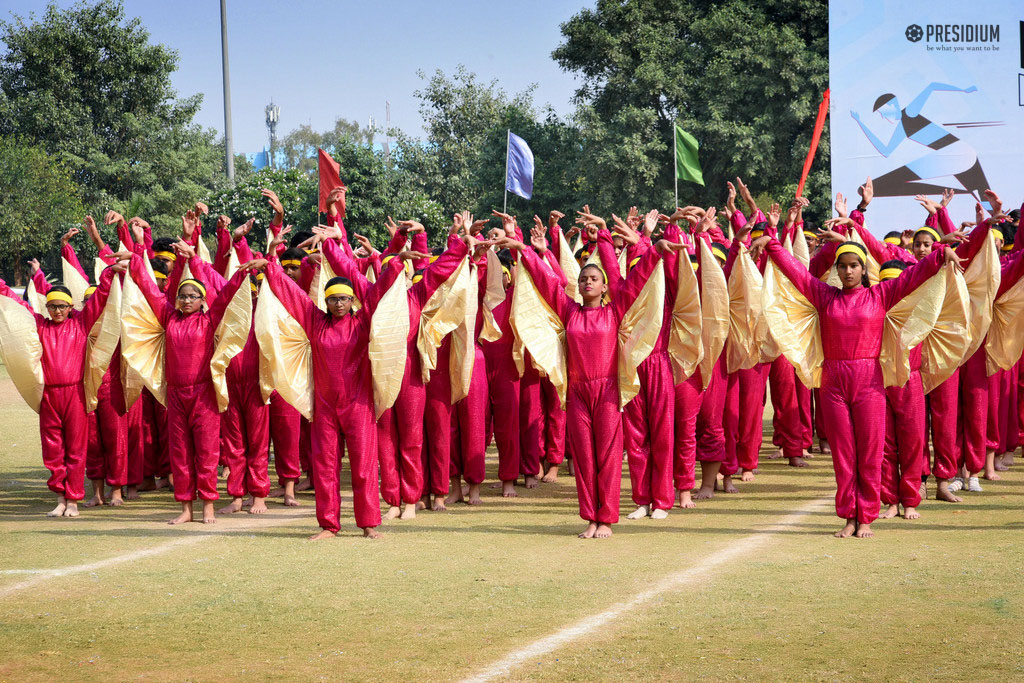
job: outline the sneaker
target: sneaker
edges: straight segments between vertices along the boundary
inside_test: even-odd
[[[967,490],[970,492],[982,492],[983,490],[980,484],[978,477],[974,476],[969,478],[968,483]]]
[[[964,488],[964,482],[963,478],[959,477],[954,477],[950,482],[948,488],[949,492],[958,492]]]

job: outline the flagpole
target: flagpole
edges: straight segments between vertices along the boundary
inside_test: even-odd
[[[508,192],[507,188],[508,174],[509,154],[510,138],[510,129],[507,129],[506,150],[505,180],[504,186],[505,188],[504,192],[503,213],[507,213],[507,196]]]
[[[673,127],[672,132],[674,143],[674,151],[673,155],[674,159],[674,176],[675,198],[675,204],[673,210],[679,206],[678,193],[678,136],[675,129],[676,124],[673,121]]]

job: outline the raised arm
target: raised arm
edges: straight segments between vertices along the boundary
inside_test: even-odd
[[[562,320],[563,324],[567,322],[572,302],[557,278],[546,265],[542,263],[540,257],[529,248],[520,250],[519,266],[525,268],[531,277],[540,295],[549,305],[556,314]]]
[[[1015,251],[1002,265],[1000,284],[996,295],[996,299],[1017,283],[1020,278],[1024,275],[1024,251]]]
[[[167,322],[173,310],[173,305],[171,301],[175,295],[176,289],[168,291],[166,295],[161,292],[147,271],[143,260],[145,256],[145,247],[141,244],[135,244],[136,251],[132,256],[129,266],[129,275],[139,288],[159,321],[166,328]]]
[[[853,228],[862,239],[868,251],[876,261],[880,264],[890,260],[898,260],[910,263],[915,263],[916,259],[901,247],[879,241],[873,234],[861,225],[854,223]]]
[[[819,310],[826,303],[834,288],[813,275],[793,256],[786,251],[777,239],[772,238],[767,244],[766,251],[773,262],[807,300]]]
[[[907,267],[899,277],[884,281],[875,286],[879,288],[882,298],[882,303],[886,310],[890,309],[924,283],[939,271],[946,259],[944,245],[937,245],[930,255],[917,263]]]
[[[348,278],[352,283],[355,298],[364,305],[370,288],[370,283],[360,270],[355,260],[347,255],[334,239],[326,239],[321,245],[322,257],[326,259],[331,269],[336,275]]]
[[[634,267],[617,291],[612,296],[611,304],[617,318],[621,319],[643,289],[661,258],[656,249],[652,249],[647,252]]]
[[[434,262],[429,264],[425,271],[421,280],[413,285],[409,290],[410,297],[418,306],[422,307],[443,283],[449,279],[469,253],[468,245],[460,239],[450,245],[448,249],[439,256]]]
[[[372,316],[383,296],[399,277],[404,276],[405,262],[397,256],[388,262],[381,270],[379,279],[368,288],[365,297],[361,301],[366,315]]]
[[[30,303],[20,296],[17,293],[10,289],[4,280],[0,279],[0,295],[13,299],[24,307],[35,316],[39,316],[35,312]]]
[[[614,300],[623,284],[623,280],[619,267],[619,261],[615,254],[610,232],[606,229],[598,230],[597,247],[599,260],[606,275],[610,298]]]
[[[275,260],[271,260],[267,265],[264,271],[265,277],[272,291],[292,317],[301,325],[308,335],[312,333],[312,326],[313,316],[320,312],[307,293],[300,288],[291,278],[286,275],[281,267]]]
[[[215,329],[219,325],[231,300],[237,291],[244,283],[248,283],[249,277],[248,270],[240,268],[225,284],[214,296],[213,300],[209,303],[209,309],[208,313]]]
[[[84,305],[80,313],[74,317],[81,319],[84,330],[88,333],[99,318],[106,304],[115,270],[108,266],[101,273],[96,290]]]

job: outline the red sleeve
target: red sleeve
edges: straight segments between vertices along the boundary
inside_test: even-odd
[[[106,304],[109,294],[114,271],[106,267],[101,274],[96,290],[85,303],[81,312],[75,317],[81,320],[81,323],[86,333],[90,332],[101,314]]]
[[[228,265],[230,251],[232,247],[232,236],[225,228],[217,227],[216,234],[217,247],[213,263],[213,267],[218,273],[222,274],[226,273],[227,263]]]
[[[618,291],[613,294],[612,301],[612,306],[616,316],[620,319],[634,302],[654,270],[660,260],[660,256],[656,250],[649,250],[629,273],[629,277],[625,278]]]
[[[41,294],[45,294],[49,292],[51,288],[50,282],[46,279],[44,271],[40,268],[31,277],[32,281],[35,285],[36,291]]]
[[[1002,265],[1000,285],[997,291],[996,299],[1017,283],[1024,273],[1024,251],[1017,251],[1010,256]]]
[[[766,250],[773,262],[782,272],[816,309],[820,310],[827,301],[829,296],[834,288],[815,277],[793,256],[786,251],[777,239],[772,239],[768,244]]]
[[[218,292],[209,307],[209,315],[215,329],[219,325],[230,302],[241,285],[249,282],[249,275],[247,270],[239,269],[226,283]]]
[[[166,296],[159,289],[144,267],[144,245],[135,245],[136,252],[131,259],[129,266],[129,274],[142,292],[154,313],[162,325],[166,328],[168,319],[173,309],[170,299],[176,290],[170,290]]]
[[[883,305],[887,311],[920,286],[939,271],[945,260],[944,247],[939,244],[929,256],[905,269],[899,277],[884,281],[876,285],[881,291]]]
[[[567,322],[572,302],[564,290],[564,286],[560,284],[557,277],[544,265],[540,261],[539,257],[530,249],[520,252],[519,265],[526,268],[540,294],[564,324]]]
[[[409,289],[410,298],[421,308],[440,286],[449,279],[469,253],[467,244],[460,239],[453,244],[432,263],[428,265],[421,280]]]
[[[322,243],[322,257],[326,259],[331,269],[336,275],[348,278],[352,283],[355,296],[361,302],[365,302],[371,284],[360,271],[356,262],[345,254],[341,248],[332,240],[327,240]]]
[[[618,259],[615,254],[612,240],[610,232],[606,229],[602,229],[598,233],[597,247],[599,259],[606,276],[610,295],[613,300],[617,297],[618,292],[624,282],[621,274]]]

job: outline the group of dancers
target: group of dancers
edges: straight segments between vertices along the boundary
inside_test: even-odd
[[[836,514],[846,522],[836,536],[868,537],[878,516],[915,518],[929,475],[937,480],[936,499],[952,502],[1010,466],[1024,426],[1023,378],[1017,370],[1024,346],[1024,240],[1015,241],[1019,210],[1005,214],[998,194],[976,198],[972,220],[955,225],[946,207],[955,196],[917,197],[927,214],[922,226],[891,232],[881,241],[864,225],[873,191],[868,178],[853,212],[838,194],[835,217],[816,230],[802,220],[806,199],[761,209],[738,177],[722,210],[689,207],[602,219],[585,206],[566,233],[557,210],[523,230],[514,216],[494,211],[497,227],[466,212],[454,215],[445,246],[431,249],[420,222],[387,220],[391,238],[383,251],[345,229],[346,189],[338,187],[327,199],[326,225],[293,234],[277,195],[262,191],[274,213],[262,255],[248,245],[254,220],[233,229],[227,216],[216,219],[216,252],[211,256],[202,238],[207,207],[200,202],[184,216],[181,237],[153,239],[146,221],[109,212],[104,222],[117,227],[118,251],[104,243],[91,216],[82,226],[99,250],[91,279],[72,246],[78,227],[61,238],[62,285],[51,285],[35,260],[24,297],[0,283],[0,354],[18,391],[39,414],[43,459],[57,504],[48,516],[77,517],[88,477],[94,494],[84,506],[119,505],[145,491],[171,486],[182,511],[170,524],[192,521],[195,498],[202,500],[202,522],[215,522],[220,468],[231,501],[220,513],[265,513],[268,497],[297,506],[296,491],[313,488],[321,539],[340,532],[340,458],[349,456],[355,522],[366,537],[377,538],[383,496],[387,518],[413,519],[419,510],[480,503],[486,448],[494,441],[503,496],[556,480],[566,457],[574,474],[585,538],[607,538],[618,521],[623,459],[628,465],[635,519],[658,519],[756,477],[767,391],[772,398],[775,454],[802,468],[814,447],[832,457],[837,485]],[[279,488],[272,489],[269,474],[271,450]]]

